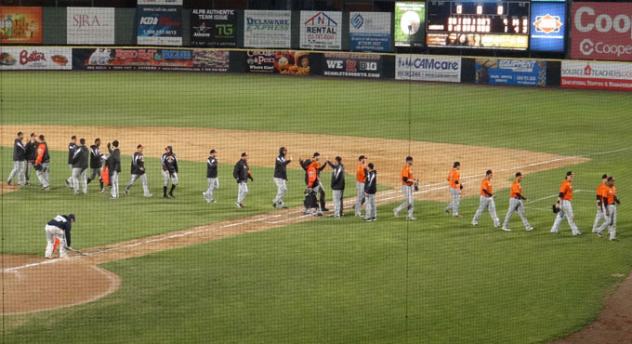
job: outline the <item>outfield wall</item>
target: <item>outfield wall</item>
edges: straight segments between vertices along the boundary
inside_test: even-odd
[[[632,91],[632,63],[570,60],[553,60],[480,57],[475,58],[469,57],[411,54],[386,54],[284,50],[238,50],[198,48],[117,47],[20,46],[0,46],[0,71],[17,70],[134,71],[172,71],[292,75],[297,76],[315,76],[433,82],[466,83],[496,86],[553,87],[627,91]]]

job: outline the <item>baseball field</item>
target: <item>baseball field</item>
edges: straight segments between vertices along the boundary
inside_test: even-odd
[[[625,93],[515,88],[338,79],[146,72],[22,72],[1,74],[0,167],[3,178],[1,199],[2,343],[549,343],[623,343],[632,341],[627,310],[632,309],[632,228],[627,195],[632,194],[630,164],[632,157],[632,97]],[[123,158],[122,187],[129,179],[130,157],[138,143],[145,145],[146,167],[153,198],[144,198],[139,184],[128,195],[112,201],[92,183],[87,195],[76,196],[63,184],[69,173],[66,148],[71,135],[108,142],[119,139]],[[303,216],[304,171],[296,163],[318,151],[325,160],[340,155],[347,169],[344,218]],[[17,132],[45,134],[51,153],[51,191],[43,192],[32,176],[31,185],[20,189],[4,184],[12,166],[13,141]],[[503,219],[508,207],[508,189],[515,172],[523,171],[527,215],[535,230],[526,233],[515,216],[509,233],[494,228],[487,213],[476,228],[469,224],[479,202],[479,185],[486,169],[492,169],[499,218]],[[365,154],[378,170],[378,220],[369,224],[353,215],[355,167],[358,155]],[[596,211],[594,191],[604,173],[615,176],[619,195],[618,242],[590,233]],[[71,245],[82,252],[68,259],[44,260],[44,225],[57,214],[76,214]],[[559,235],[548,233],[555,217],[551,210],[566,172],[575,171],[573,208],[582,236],[573,237],[565,222]],[[415,157],[414,172],[421,182],[415,205],[416,222],[393,217],[392,209],[401,202],[399,174],[407,154]],[[285,146],[295,161],[289,165],[288,209],[277,210],[270,206],[276,192],[272,177],[278,147]],[[165,146],[172,145],[180,163],[180,180],[175,199],[163,199],[159,160]],[[254,178],[243,210],[234,207],[238,189],[231,172],[242,151],[248,152]],[[460,219],[443,212],[449,198],[446,177],[453,161],[460,161],[464,192]],[[214,204],[207,204],[200,195],[206,188],[206,159],[210,148],[218,150],[220,187]],[[329,186],[330,168],[322,172],[323,185]],[[328,205],[331,209],[331,190],[327,188]]]

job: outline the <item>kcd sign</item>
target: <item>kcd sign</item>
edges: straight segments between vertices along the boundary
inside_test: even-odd
[[[586,59],[632,61],[632,3],[590,3],[574,2],[571,8],[572,20],[571,43],[570,56],[575,59]]]
[[[396,79],[401,80],[433,81],[444,82],[453,82],[457,83],[461,81],[461,58],[452,56],[420,55],[398,55],[396,57]]]
[[[323,61],[323,75],[328,76],[353,77],[370,78],[381,78],[381,58],[379,55],[371,54],[336,53],[325,53]]]
[[[141,7],[137,9],[137,45],[169,45],[178,46],[182,45],[182,22],[181,7]]]

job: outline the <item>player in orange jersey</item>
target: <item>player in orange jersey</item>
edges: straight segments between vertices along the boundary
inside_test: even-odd
[[[514,181],[512,184],[510,191],[509,208],[503,223],[502,230],[508,232],[510,231],[509,226],[509,222],[514,212],[517,212],[524,226],[526,231],[530,231],[534,229],[529,223],[526,216],[525,211],[525,207],[524,202],[526,198],[523,193],[521,182],[523,177],[521,172],[516,172]]]
[[[616,240],[616,232],[617,210],[617,206],[621,203],[617,196],[617,192],[614,177],[610,176],[607,180],[606,205],[606,221],[600,226],[596,232],[598,236],[601,236],[603,231],[608,227],[609,236],[609,240],[613,241]]]
[[[463,187],[460,176],[460,168],[461,164],[457,161],[458,162],[454,162],[453,167],[449,173],[447,179],[449,186],[451,200],[445,210],[446,214],[451,212],[454,217],[459,217],[459,211],[461,196],[461,194]]]
[[[362,217],[362,212],[361,210],[362,206],[365,202],[365,192],[364,192],[367,170],[366,161],[367,163],[367,157],[363,155],[360,155],[356,167],[356,200],[354,210],[355,208],[355,216]]]
[[[595,219],[592,230],[593,233],[596,233],[601,224],[606,221],[607,217],[606,215],[607,209],[606,201],[608,190],[607,182],[608,178],[607,174],[604,174],[600,183],[596,189],[596,203],[597,211]]]
[[[414,178],[412,170],[413,160],[412,156],[407,156],[405,160],[405,164],[401,171],[402,191],[404,195],[404,201],[397,207],[393,211],[395,217],[398,217],[400,212],[406,207],[408,213],[407,220],[417,220],[414,216],[414,202],[413,193],[417,187],[418,183],[418,180]]]
[[[572,182],[574,178],[574,172],[568,171],[564,180],[561,184],[559,192],[559,198],[556,205],[557,213],[554,223],[551,229],[551,233],[557,234],[562,221],[566,218],[571,228],[572,234],[574,237],[582,234],[575,223],[572,205],[571,203],[573,199],[573,189]]]
[[[480,217],[485,210],[488,210],[493,221],[494,227],[497,228],[500,226],[500,222],[496,213],[496,209],[495,205],[493,189],[491,182],[493,175],[492,170],[487,170],[486,173],[485,178],[482,180],[480,190],[480,204],[472,220],[472,225],[477,227]]]

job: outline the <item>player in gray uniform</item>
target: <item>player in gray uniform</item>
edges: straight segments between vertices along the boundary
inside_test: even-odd
[[[610,176],[607,179],[607,192],[606,197],[604,201],[605,213],[605,220],[603,224],[596,230],[596,235],[600,237],[602,236],[602,232],[607,228],[609,233],[609,240],[613,241],[617,240],[616,235],[617,211],[617,206],[621,203],[617,196],[614,177]]]
[[[358,159],[358,165],[356,169],[356,193],[355,212],[355,216],[360,217],[362,216],[362,207],[366,200],[365,197],[364,187],[366,180],[366,175],[367,171],[366,166],[367,157],[361,154]],[[363,174],[364,178],[360,179]]]
[[[26,143],[25,148],[25,157],[26,161],[25,170],[25,185],[29,185],[30,176],[29,174],[30,170],[34,170],[34,163],[36,156],[37,142],[37,138],[35,133],[30,133],[30,140]]]
[[[274,177],[273,179],[277,187],[277,193],[273,201],[273,208],[287,208],[284,202],[284,198],[288,190],[287,187],[287,165],[291,163],[292,159],[286,159],[287,151],[286,147],[280,147],[278,156],[275,162]]]
[[[36,154],[34,164],[34,168],[36,172],[36,175],[44,191],[48,191],[50,186],[50,167],[49,169],[50,161],[50,157],[47,144],[44,135],[39,135],[37,143]]]
[[[216,201],[214,197],[214,191],[219,188],[218,169],[218,160],[216,156],[216,150],[211,148],[207,162],[207,176],[208,186],[207,191],[202,193],[203,197],[207,203],[215,203]]]
[[[108,166],[110,176],[111,194],[111,199],[119,199],[119,176],[121,172],[121,159],[119,145],[119,140],[114,140],[111,145],[109,142],[107,145],[109,153],[106,163]]]
[[[103,190],[103,182],[100,178],[100,174],[102,166],[103,159],[103,155],[100,151],[101,140],[98,138],[94,140],[94,144],[90,146],[90,164],[89,162],[90,174],[88,178],[87,177],[87,182],[89,185],[91,181],[99,177],[100,183],[100,190]]]
[[[71,140],[68,145],[68,159],[67,163],[71,173],[69,177],[65,180],[65,183],[67,187],[71,188],[73,187],[72,180],[72,161],[76,150],[78,146],[77,143],[77,138],[74,134],[72,137],[71,135]]]
[[[79,194],[80,188],[81,186],[81,191],[83,194],[87,194],[87,177],[86,172],[89,165],[89,152],[88,148],[85,144],[85,139],[81,137],[80,141],[80,145],[75,148],[75,152],[72,159],[72,163],[71,186],[73,188],[74,194]]]
[[[25,178],[26,168],[26,151],[25,146],[23,142],[23,132],[18,132],[15,141],[14,139],[13,160],[13,168],[10,173],[8,179],[7,184],[11,185],[14,177],[17,177],[17,184],[20,186],[24,186],[26,182]]]
[[[178,168],[177,158],[173,152],[172,146],[167,146],[164,153],[161,158],[161,162],[163,181],[163,198],[175,198],[174,191],[179,183],[178,174],[179,169]],[[171,187],[168,193],[167,192],[170,181],[171,183]]]
[[[133,154],[131,162],[131,176],[130,180],[126,186],[124,193],[128,195],[129,191],[136,181],[138,179],[140,179],[142,185],[144,197],[149,198],[153,196],[150,192],[148,185],[148,180],[144,164],[144,157],[143,153],[144,147],[141,143],[137,147],[137,151]]]
[[[365,216],[365,220],[371,222],[376,221],[377,217],[377,213],[375,195],[377,191],[377,173],[372,162],[367,165],[368,171],[366,178],[364,190],[366,197]]]
[[[334,217],[339,218],[343,216],[343,207],[344,209],[343,201],[345,185],[345,173],[344,166],[342,163],[342,158],[339,156],[335,156],[335,164],[327,162],[333,170],[331,180],[332,195],[334,204]]]
[[[235,164],[233,172],[233,176],[238,184],[238,195],[236,203],[237,208],[245,208],[243,203],[249,191],[247,184],[249,178],[253,182],[254,180],[248,166],[248,156],[245,152],[241,154],[241,159]]]

